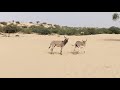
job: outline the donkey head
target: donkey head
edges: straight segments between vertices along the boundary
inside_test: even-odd
[[[68,42],[69,38],[66,38],[64,35],[65,40],[64,41],[65,44]]]
[[[84,44],[85,45],[86,45],[87,39],[86,40],[82,40],[82,41]]]
[[[69,40],[69,38],[66,38],[64,35],[65,40]]]
[[[87,42],[87,38],[86,40],[81,40],[86,43]]]

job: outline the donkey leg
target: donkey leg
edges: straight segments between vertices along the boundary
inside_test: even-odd
[[[85,51],[84,52],[85,54]]]
[[[54,47],[52,47],[51,50],[51,54],[53,54],[53,51]]]
[[[51,49],[51,54],[54,54],[53,51],[55,47],[54,45]]]
[[[75,53],[76,47],[75,45],[74,51]]]
[[[53,46],[51,49],[51,54],[53,54]]]
[[[81,47],[81,53],[85,53],[84,47]]]
[[[84,48],[84,54],[85,52],[85,46]]]
[[[62,56],[62,51],[63,47],[61,47],[60,53]]]

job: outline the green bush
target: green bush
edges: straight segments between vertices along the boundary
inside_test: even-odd
[[[18,21],[16,21],[16,24],[20,24],[20,22]]]
[[[22,30],[21,29],[19,26],[14,25],[10,24],[12,25],[8,25],[3,28],[3,32],[6,33],[16,33]]]
[[[27,28],[27,26],[22,26],[22,28]]]
[[[109,30],[111,33],[109,34],[120,34],[120,28],[116,27],[112,26],[114,27],[110,27]]]
[[[60,29],[59,31],[58,29],[58,34],[61,35],[66,35],[66,30]]]
[[[52,34],[51,33],[51,31],[49,29],[41,27],[42,26],[32,26],[29,28],[33,31],[32,32],[42,35]]]
[[[51,29],[49,29],[51,33],[56,34],[58,34],[59,30],[60,29],[53,28]]]
[[[28,22],[32,24],[34,22]]]
[[[67,35],[88,35],[103,34],[120,34],[120,28],[116,27],[112,26],[114,27],[106,28],[97,28],[83,27],[84,28],[78,27],[71,27],[63,26],[61,29],[61,27],[56,25],[56,28],[51,28],[53,27],[47,28],[45,28],[45,27],[41,25],[37,26],[34,25],[30,27],[25,26],[21,27],[18,26],[13,24],[9,24],[11,25],[7,25],[3,27],[0,27],[0,32],[11,33],[13,33],[20,32],[28,34],[36,33],[42,35],[52,34]]]
[[[103,33],[100,34],[112,34],[112,32],[108,29],[110,28],[104,28],[100,31]]]
[[[0,32],[3,32],[3,27],[0,26]]]
[[[0,22],[0,24],[7,25],[7,22]]]
[[[77,35],[78,31],[77,33],[77,30],[73,29],[70,29],[66,30],[66,35]]]
[[[42,29],[41,31],[40,29],[38,33],[42,35],[46,35],[51,34],[50,30],[46,29]]]
[[[21,32],[25,34],[32,34],[32,30],[28,28],[22,28]]]
[[[98,28],[97,30],[98,34],[104,34],[106,32],[103,32],[107,29],[103,28]]]
[[[91,35],[93,35],[98,34],[97,30],[94,28],[88,28],[87,31],[88,29],[88,34]]]

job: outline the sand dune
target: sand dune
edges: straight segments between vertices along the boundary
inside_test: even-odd
[[[59,52],[60,48],[55,48],[54,50],[55,54],[53,55],[49,54],[50,50],[48,49],[49,45],[52,40],[62,40],[65,38],[62,36],[58,37],[57,35],[55,36],[48,36],[31,34],[29,35],[24,34],[20,34],[20,37],[15,37],[15,34],[10,37],[4,37],[0,36],[0,77],[3,78],[31,78],[115,78],[120,77],[120,35],[99,35],[79,36],[66,36],[69,37],[69,41],[67,44],[63,49],[63,55],[59,55]],[[85,47],[86,52],[85,54],[81,53],[77,54],[73,54],[73,51],[74,47],[72,46],[77,40],[81,40],[84,39],[88,39],[87,43],[86,48]]]

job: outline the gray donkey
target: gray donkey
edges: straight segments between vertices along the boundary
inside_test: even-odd
[[[84,40],[80,41],[76,41],[74,50],[74,52],[76,48],[82,48],[86,46],[87,38],[84,42]],[[85,51],[84,52],[85,54]]]
[[[61,48],[60,53],[62,56],[62,50],[65,45],[66,45],[69,39],[70,38],[66,38],[64,35],[65,40],[64,38],[64,41],[53,41],[50,43],[49,50],[51,47],[51,54],[53,54],[53,49],[56,47],[60,47]]]

